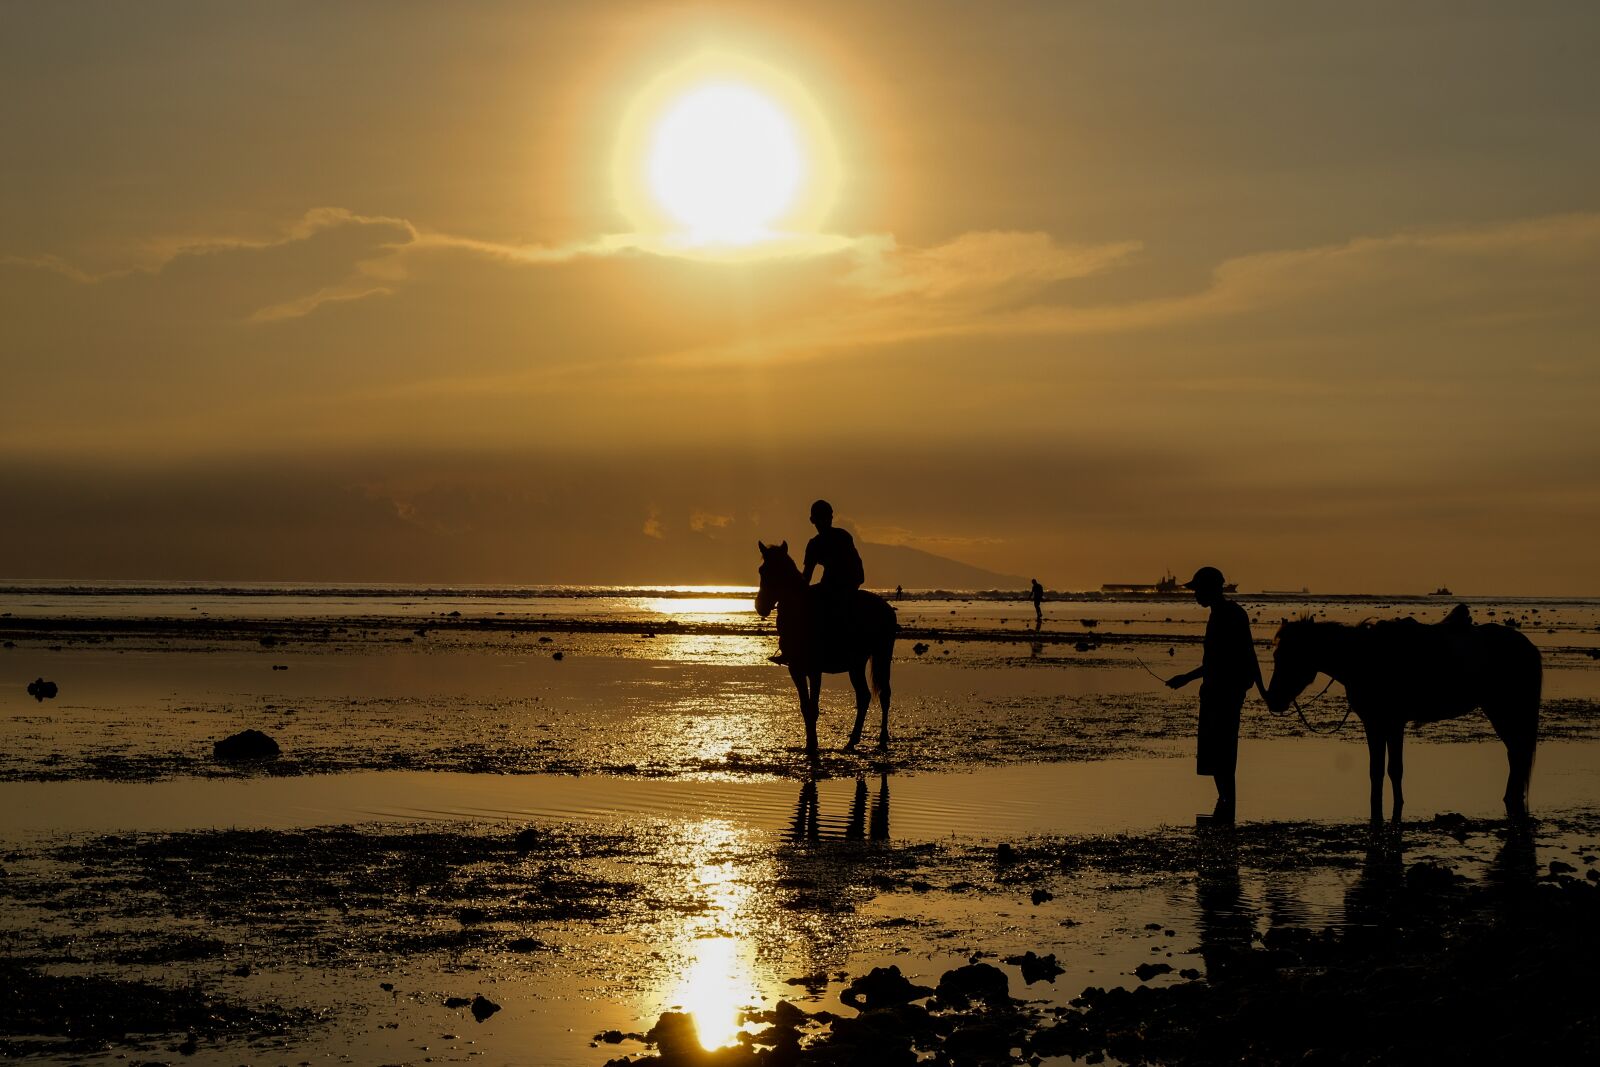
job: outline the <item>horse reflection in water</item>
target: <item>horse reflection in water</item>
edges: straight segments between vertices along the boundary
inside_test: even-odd
[[[823,674],[848,672],[856,694],[856,718],[844,750],[852,750],[860,741],[872,695],[876,692],[882,709],[878,749],[886,748],[889,740],[890,676],[894,644],[898,626],[895,610],[878,595],[857,589],[831,629],[821,625],[825,612],[821,586],[807,586],[785,543],[771,546],[757,542],[762,558],[755,608],[763,619],[776,608],[776,625],[789,658],[788,667],[800,698],[808,754],[814,761],[820,752],[816,730]]]
[[[877,796],[868,809],[869,791],[866,777],[857,777],[852,803],[842,832],[838,836],[845,840],[887,841],[889,837],[889,790],[887,774],[880,774]],[[796,842],[821,840],[828,835],[823,834],[817,782],[808,778],[802,785],[790,828],[791,838]]]
[[[1284,622],[1277,635],[1273,674],[1265,696],[1269,709],[1282,715],[1319,672],[1343,684],[1351,711],[1363,721],[1369,750],[1371,820],[1379,824],[1383,817],[1383,781],[1386,759],[1393,797],[1392,819],[1398,824],[1402,813],[1402,741],[1407,722],[1418,724],[1459,717],[1481,707],[1507,749],[1509,770],[1504,800],[1509,816],[1526,817],[1528,791],[1537,740],[1543,666],[1537,648],[1520,632],[1498,624],[1474,625],[1465,605],[1458,605],[1443,622],[1430,626],[1408,619],[1349,625],[1303,619]]]

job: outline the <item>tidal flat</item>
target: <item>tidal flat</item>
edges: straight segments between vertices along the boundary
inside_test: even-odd
[[[11,593],[0,628],[0,878],[6,983],[0,1042],[5,1054],[47,1061],[262,1063],[953,1062],[1245,1062],[1592,1061],[1600,833],[1600,604],[1474,602],[1475,614],[1517,618],[1545,655],[1546,695],[1531,825],[1510,825],[1498,814],[1505,755],[1481,715],[1421,729],[1408,743],[1407,824],[1375,831],[1365,826],[1365,751],[1354,723],[1327,737],[1246,704],[1238,828],[1195,829],[1210,787],[1192,774],[1193,693],[1170,693],[1152,675],[1196,663],[1204,613],[1187,601],[1053,603],[1039,631],[1022,603],[926,598],[902,604],[889,749],[838,752],[851,713],[847,684],[833,677],[824,696],[822,759],[806,761],[787,673],[765,661],[773,638],[738,598],[590,598],[575,604],[421,597],[333,610],[325,598],[285,603],[178,595],[131,604]],[[283,754],[255,765],[216,762],[211,743],[244,728],[267,732]],[[1443,611],[1431,602],[1291,603],[1289,609],[1349,618]],[[1330,729],[1345,712],[1337,685],[1305,707],[1313,726]],[[1281,603],[1250,605],[1265,667]],[[28,696],[35,677],[58,683],[54,699]]]

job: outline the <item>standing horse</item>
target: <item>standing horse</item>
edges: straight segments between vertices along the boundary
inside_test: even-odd
[[[788,666],[798,693],[805,725],[808,756],[815,758],[819,750],[816,730],[823,673],[848,672],[856,695],[856,720],[844,750],[849,751],[859,743],[873,692],[878,695],[882,713],[878,749],[887,748],[889,738],[890,670],[897,626],[896,611],[880,597],[864,590],[854,592],[847,626],[844,634],[829,634],[815,624],[821,612],[820,587],[808,586],[788,551],[786,541],[776,547],[758,543],[763,559],[755,607],[762,619],[777,609],[776,625],[788,655]],[[866,672],[870,661],[871,685]]]
[[[1269,709],[1282,715],[1320,671],[1343,684],[1351,711],[1362,720],[1368,742],[1372,821],[1382,822],[1382,787],[1386,751],[1393,796],[1393,821],[1400,822],[1403,803],[1401,749],[1406,722],[1423,723],[1458,717],[1481,707],[1507,749],[1509,769],[1504,801],[1510,817],[1527,815],[1527,794],[1536,747],[1542,683],[1541,655],[1529,639],[1516,630],[1496,624],[1473,625],[1462,606],[1443,623],[1428,626],[1409,619],[1350,625],[1304,619],[1284,622],[1277,635],[1273,675],[1265,696]]]

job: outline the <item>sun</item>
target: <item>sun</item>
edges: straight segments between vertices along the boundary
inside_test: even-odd
[[[654,126],[647,164],[648,185],[655,200],[698,243],[746,244],[772,236],[775,225],[794,204],[808,173],[795,123],[774,100],[749,85],[732,82],[713,82],[690,88],[672,102]]]
[[[721,53],[705,53],[654,79],[638,94],[624,116],[613,165],[619,204],[645,246],[694,255],[768,255],[768,251],[816,240],[839,185],[838,157],[830,131],[811,97],[794,79],[766,64]]]

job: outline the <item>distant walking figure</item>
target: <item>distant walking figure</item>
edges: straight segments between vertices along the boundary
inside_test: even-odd
[[[1211,609],[1204,637],[1202,665],[1194,670],[1171,678],[1165,684],[1176,690],[1201,677],[1196,773],[1214,777],[1218,798],[1211,819],[1228,825],[1234,821],[1236,803],[1235,780],[1240,714],[1245,695],[1251,687],[1264,688],[1246,610],[1224,596],[1225,579],[1218,568],[1206,566],[1199,569],[1184,587],[1193,590],[1198,603]]]
[[[1042,625],[1042,605],[1044,590],[1037,578],[1033,578],[1031,584],[1031,598],[1036,614],[1036,628]]]
[[[811,505],[810,519],[819,533],[808,541],[804,556],[803,581],[810,586],[817,566],[822,566],[822,576],[818,582],[821,605],[820,617],[813,622],[820,630],[841,631],[850,624],[850,609],[854,595],[864,582],[864,567],[850,533],[832,525],[833,509],[829,502],[819,499]],[[784,636],[780,632],[779,653],[771,658],[773,663],[787,664],[789,652]]]

